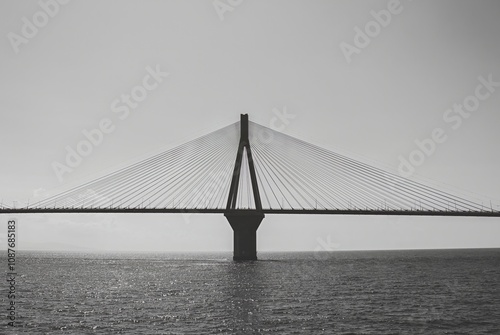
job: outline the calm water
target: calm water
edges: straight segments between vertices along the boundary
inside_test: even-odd
[[[368,252],[338,252],[318,255],[313,253],[260,253],[260,262],[232,263],[230,254],[80,254],[20,252],[17,259],[19,266],[17,288],[19,294],[17,303],[20,328],[8,329],[3,320],[0,333],[15,334],[231,334],[275,333],[291,334],[500,334],[500,250],[482,250],[400,251]],[[2,311],[6,305],[6,293],[2,293]],[[2,253],[2,266],[6,267],[5,253]]]

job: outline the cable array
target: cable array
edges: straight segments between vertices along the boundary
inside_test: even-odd
[[[223,208],[227,200],[231,175],[239,139],[239,122],[235,123],[129,166],[34,204],[29,208],[161,208],[192,209]]]
[[[483,211],[482,206],[472,201],[399,176],[249,121],[249,137],[263,209],[310,210],[364,210],[459,211]],[[142,209],[225,209],[240,136],[240,122],[228,126],[141,161],[29,206],[29,208]],[[255,208],[247,157],[244,153],[240,172],[236,208],[240,209]]]
[[[260,125],[250,121],[251,146],[255,161],[263,209],[317,209],[330,210],[335,209],[386,210],[484,211],[481,205],[474,202],[436,189],[382,170]]]

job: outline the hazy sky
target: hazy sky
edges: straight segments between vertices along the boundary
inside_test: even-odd
[[[248,113],[252,121],[271,127],[278,111],[294,115],[281,131],[397,174],[401,157],[407,159],[418,147],[415,141],[430,138],[437,127],[446,137],[413,173],[413,180],[432,182],[438,188],[483,196],[500,210],[500,131],[500,86],[491,83],[500,83],[500,3],[496,1],[322,1],[303,0],[187,1],[71,1],[66,4],[52,1],[0,1],[0,100],[1,104],[0,141],[0,197],[5,204],[24,204],[46,190],[63,189],[104,171],[134,161],[238,121],[240,113]],[[313,216],[267,216],[258,232],[258,250],[316,250],[327,244],[340,249],[378,249],[460,247],[500,247],[500,219]],[[18,215],[20,248],[76,248],[124,250],[232,250],[232,230],[222,215]],[[86,137],[82,132],[98,128],[105,118],[109,120],[102,142],[60,181],[53,169],[54,162],[65,164],[67,146],[74,149]],[[466,102],[479,104],[460,114],[453,106]],[[7,216],[2,215],[1,243],[5,244]],[[127,104],[122,95],[141,97]]]

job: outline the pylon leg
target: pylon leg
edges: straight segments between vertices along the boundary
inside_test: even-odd
[[[258,228],[264,217],[263,213],[247,211],[243,212],[239,211],[234,213],[226,213],[225,215],[233,230],[234,241],[233,248],[233,260],[237,261],[246,260],[257,260],[257,244],[256,233]]]

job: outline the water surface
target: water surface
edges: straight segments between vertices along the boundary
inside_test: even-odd
[[[112,254],[29,252],[19,252],[17,259],[18,266],[17,297],[19,327],[14,330],[1,324],[0,332],[18,334],[250,334],[258,333],[313,334],[500,334],[500,249],[484,249],[480,250],[447,250],[305,253],[259,253],[260,261],[239,263],[232,261],[230,253],[208,254]],[[6,264],[4,252],[1,264]],[[7,303],[3,293],[3,306]]]

